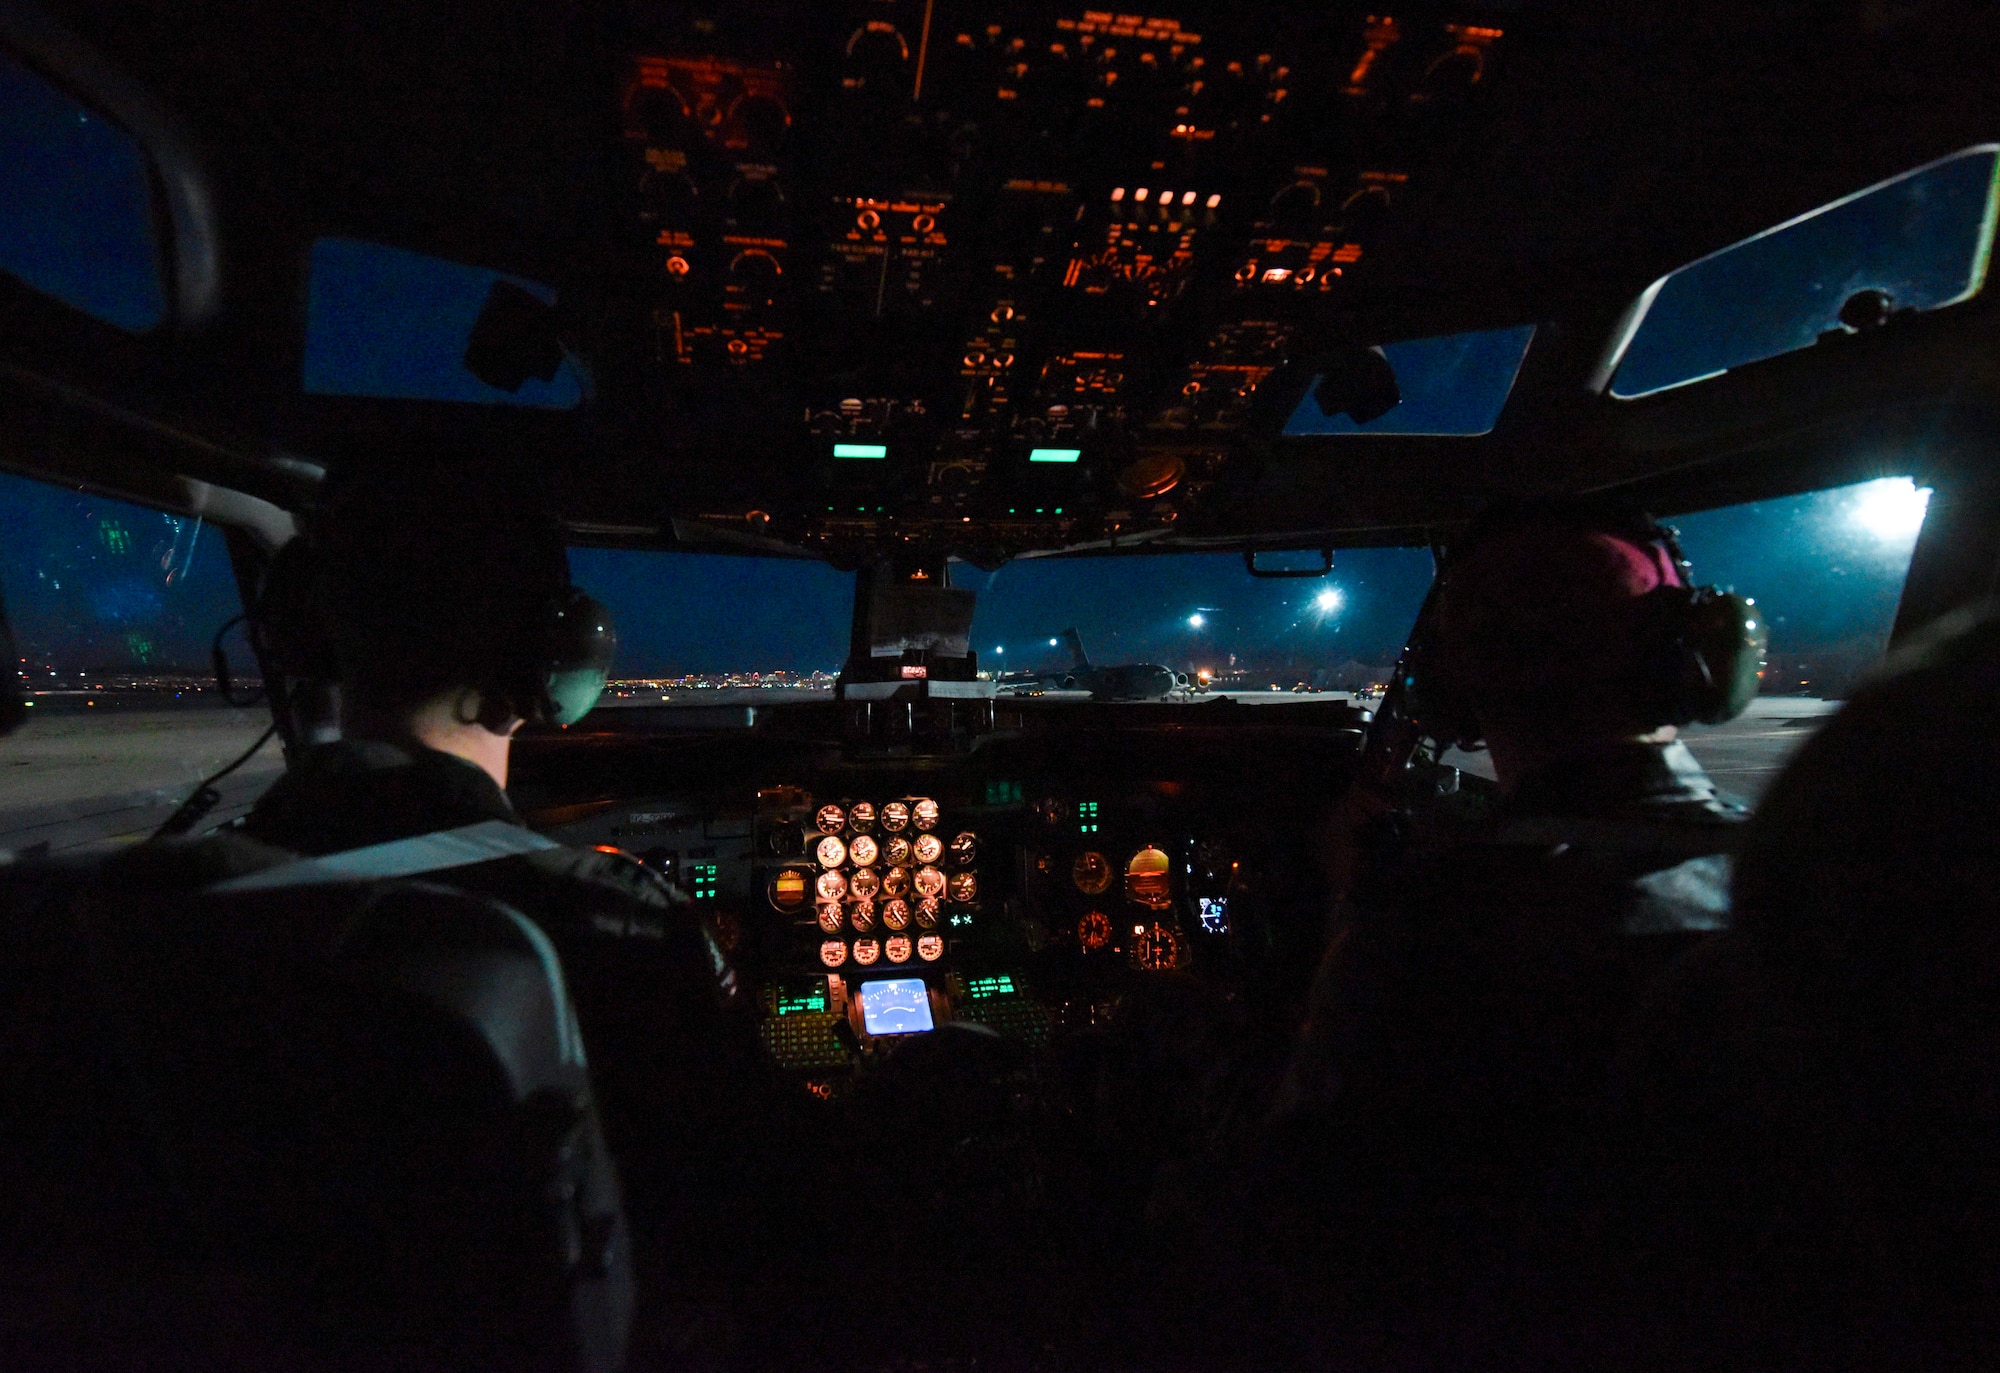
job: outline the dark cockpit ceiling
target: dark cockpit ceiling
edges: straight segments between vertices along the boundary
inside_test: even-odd
[[[386,451],[467,443],[554,460],[566,513],[581,541],[801,553],[847,563],[907,545],[988,560],[1061,549],[1419,542],[1498,491],[1628,485],[1670,512],[1923,463],[2000,392],[1984,301],[1630,402],[1605,395],[1601,364],[1626,308],[1660,274],[1816,205],[1993,135],[2000,14],[1959,5],[1286,5],[1186,2],[1141,13],[1064,3],[892,0],[626,5],[73,3],[5,13],[14,44],[139,127],[209,244],[178,234],[184,308],[153,336],[99,339],[6,286],[7,313],[37,327],[4,343],[8,405],[63,413],[70,474],[147,495],[128,421],[139,418],[174,470],[296,505],[299,473]],[[519,358],[560,347],[589,379],[574,412],[301,393],[307,261],[325,237],[383,242],[549,284],[557,304],[524,306],[499,345]],[[1496,426],[1479,437],[1282,435],[1311,382],[1369,344],[1522,325],[1537,330]],[[119,418],[109,426],[76,408],[79,392]]]

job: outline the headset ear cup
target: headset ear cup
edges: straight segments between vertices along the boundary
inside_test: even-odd
[[[1718,724],[1741,715],[1758,693],[1768,653],[1768,628],[1752,602],[1744,597],[1706,587],[1696,589],[1689,599],[1680,638],[1689,684],[1686,722]]]

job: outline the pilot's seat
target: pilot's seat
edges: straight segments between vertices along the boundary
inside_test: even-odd
[[[16,925],[9,970],[4,1233],[7,1301],[0,1315],[0,1351],[8,1367],[615,1368],[622,1362],[633,1297],[619,1184],[600,1135],[579,1032],[559,963],[541,930],[503,904],[430,882],[297,886],[233,893],[209,881],[277,854],[235,838],[146,846],[95,871],[9,882],[16,895],[41,884],[46,898]]]

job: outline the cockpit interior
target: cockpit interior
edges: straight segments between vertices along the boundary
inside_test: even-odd
[[[679,666],[626,665],[580,722],[527,727],[514,742],[507,796],[534,835],[643,869],[726,962],[759,1103],[657,1158],[608,1133],[634,1217],[632,1345],[579,1367],[1018,1369],[1306,1366],[1287,1333],[1316,1300],[1312,1283],[1218,1221],[1255,1182],[1230,1162],[1275,1090],[1329,940],[1340,872],[1330,827],[1393,714],[1382,697],[1433,563],[1494,500],[1615,495],[1670,521],[1895,480],[1925,492],[1867,658],[1994,589],[2000,309],[1984,292],[2000,198],[2000,14],[1957,4],[1211,3],[1135,12],[1048,0],[627,0],[549,5],[0,0],[0,475],[73,501],[118,502],[208,536],[217,581],[248,612],[330,481],[450,454],[539,482],[584,585]],[[308,664],[189,614],[187,653],[131,647],[193,562],[178,534],[96,658],[69,659],[32,600],[70,567],[9,514],[0,578],[23,672],[0,750],[92,746],[84,729],[207,691],[258,724],[245,773],[128,780],[116,825],[84,793],[5,795],[0,910],[41,930],[170,813],[193,836],[227,828],[271,776],[339,732],[338,702]],[[1194,556],[1329,619],[1371,585],[1407,580],[1395,642],[1263,660],[1204,631],[1205,591],[1172,612],[1186,646],[1095,627],[1060,598],[993,629],[1007,577],[1131,577]],[[102,1339],[44,1271],[4,1321],[17,1366],[149,1365],[145,1311]],[[675,638],[683,614],[819,644],[770,681],[698,682]],[[727,579],[645,591],[653,558],[819,579],[793,603]],[[1479,761],[1433,749],[1421,784],[1476,809],[1493,794]],[[10,1042],[40,1025],[35,957],[6,974]],[[592,1044],[592,999],[578,989],[590,1067],[606,1097],[640,1070]],[[138,524],[91,514],[93,568]],[[1818,700],[1757,714],[1770,737],[1818,719]],[[587,576],[629,566],[637,615]],[[48,1150],[95,1148],[89,1123]]]

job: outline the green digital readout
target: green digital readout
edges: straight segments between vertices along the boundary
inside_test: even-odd
[[[689,887],[695,900],[713,899],[717,894],[719,883],[719,865],[711,863],[693,863],[687,865],[685,871]]]
[[[1035,463],[1074,463],[1080,460],[1082,450],[1071,448],[1035,448],[1030,451],[1029,460]]]
[[[803,982],[780,984],[774,988],[772,1005],[775,1016],[782,1017],[826,1013],[829,1008],[828,985],[824,978]]]
[[[969,999],[981,1000],[1016,994],[1017,990],[1009,974],[999,974],[969,979],[966,984],[966,992]]]
[[[1085,835],[1097,834],[1100,830],[1099,811],[1099,803],[1095,801],[1078,802],[1077,812],[1079,833]]]
[[[985,787],[986,805],[1002,805],[1023,803],[1024,799],[1023,785],[1017,781],[1000,781],[988,780]]]
[[[835,443],[832,449],[832,456],[837,459],[849,459],[880,460],[887,458],[887,445],[850,443]]]

